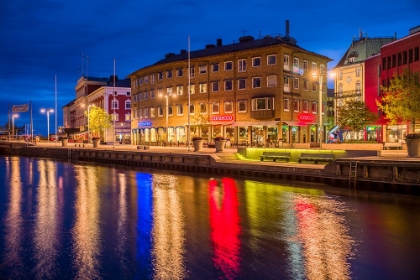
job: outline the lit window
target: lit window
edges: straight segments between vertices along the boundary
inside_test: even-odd
[[[242,60],[238,60],[238,72],[245,72],[246,70],[246,60],[244,59],[240,59]]]
[[[212,104],[212,114],[219,114],[219,103],[215,102],[213,103]]]
[[[207,66],[206,65],[203,65],[199,66],[199,73],[202,74],[206,74],[207,72]]]
[[[183,95],[183,86],[178,86],[177,85],[176,90],[177,95]]]
[[[180,104],[176,106],[177,110],[177,115],[183,115],[183,106],[184,105]]]
[[[224,104],[224,112],[227,113],[232,113],[233,111],[233,103],[230,101],[226,101]]]
[[[202,93],[206,93],[207,91],[207,83],[200,83],[199,86],[199,92]]]
[[[206,114],[207,112],[207,107],[205,103],[200,103],[200,113],[202,114]]]

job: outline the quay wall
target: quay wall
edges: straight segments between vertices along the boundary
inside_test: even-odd
[[[276,162],[268,162],[233,160],[222,160],[217,154],[177,153],[148,150],[139,150],[129,151],[86,148],[48,147],[35,147],[31,146],[16,148],[0,146],[0,155],[11,156],[26,156],[30,157],[62,159],[74,161],[83,161],[97,163],[162,169],[178,171],[211,174],[222,176],[238,176],[250,178],[257,178],[275,180],[288,180],[324,183],[344,188],[350,188],[365,189],[377,191],[420,195],[420,161],[377,161],[357,159],[356,178],[356,184],[350,185],[350,163],[356,160],[351,158],[340,158],[324,166],[320,165],[315,168],[313,164],[284,164]]]

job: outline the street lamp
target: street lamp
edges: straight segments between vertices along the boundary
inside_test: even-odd
[[[88,105],[87,108],[87,114],[88,112],[87,117],[87,138],[89,144],[90,142],[90,138],[91,140],[90,133],[90,107],[94,107],[96,105]],[[86,105],[82,104],[83,107],[86,107],[84,106]]]
[[[49,117],[50,113],[54,113],[54,110],[50,108],[46,109],[42,108],[40,111],[42,112],[40,113],[46,113],[47,115],[47,140],[49,143],[49,133],[50,129],[48,128],[50,128],[49,121]]]
[[[314,77],[318,77],[319,91],[319,102],[318,106],[319,122],[319,139],[320,149],[322,149],[323,133],[323,126],[322,109],[323,91],[323,75],[322,71],[317,72],[319,73],[314,73],[313,75]]]
[[[12,137],[14,137],[14,119],[18,117],[20,115],[16,114],[13,114],[12,117]]]
[[[169,114],[168,106],[168,102],[169,96],[168,94],[164,94],[160,93],[159,96],[160,97],[164,97],[165,99],[166,110],[165,111],[166,130],[166,144],[170,143],[169,142],[169,138],[168,121],[168,112]],[[170,95],[173,97],[175,97],[175,95]]]

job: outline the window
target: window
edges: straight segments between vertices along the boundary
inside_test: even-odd
[[[312,72],[316,72],[317,70],[317,64],[314,62],[312,62]]]
[[[131,92],[126,92],[126,96],[130,96],[131,94]]]
[[[267,110],[273,110],[274,108],[274,102],[273,97],[268,97],[264,98],[256,98],[252,99],[252,104],[251,102],[252,107],[252,111]]]
[[[246,79],[242,78],[240,79],[238,79],[238,89],[246,89]]]
[[[233,111],[233,103],[231,101],[228,101],[224,102],[224,112],[227,113],[232,113]]]
[[[317,102],[312,102],[312,104],[311,109],[313,114],[316,114],[317,112]]]
[[[155,93],[153,89],[151,90],[150,91],[150,99],[154,99],[155,97]]]
[[[356,68],[356,77],[360,77],[361,69],[360,68]]]
[[[183,69],[182,68],[178,68],[176,71],[177,76],[179,77],[183,76]]]
[[[293,58],[293,66],[294,70],[297,69],[299,69],[299,58]]]
[[[261,58],[259,57],[255,57],[253,58],[252,59],[252,67],[259,67],[261,64]]]
[[[167,95],[170,96],[172,95],[172,87],[167,87],[166,90]]]
[[[419,47],[415,47],[414,50],[414,61],[419,61],[420,58]]]
[[[111,107],[111,109],[118,109],[119,105],[118,107],[118,100],[112,100]]]
[[[207,107],[205,103],[200,103],[200,113],[202,114],[206,114],[207,112]]]
[[[155,107],[151,107],[150,110],[150,117],[153,118],[155,117]]]
[[[294,89],[299,89],[299,78],[294,78],[293,83]]]
[[[151,84],[154,84],[155,82],[155,75],[153,74],[151,75],[150,76]]]
[[[214,63],[213,65],[212,63],[212,72],[218,72],[219,70],[219,64],[218,63]]]
[[[308,80],[304,79],[303,82],[303,88],[306,92],[308,89]]]
[[[162,80],[163,78],[163,72],[159,72],[157,73],[158,75],[158,80]]]
[[[275,65],[276,63],[276,55],[268,55],[267,58],[267,65]]]
[[[172,116],[173,114],[173,109],[172,105],[168,105],[168,116]]]
[[[183,115],[183,106],[184,105],[180,104],[176,106],[177,110],[177,115]]]
[[[302,108],[303,106],[302,111],[306,113],[308,112],[308,105],[309,107],[308,101],[303,101],[303,103]]]
[[[413,50],[411,49],[409,49],[409,55],[408,53],[409,59],[409,63],[412,63],[413,61]]]
[[[143,109],[139,109],[138,117],[141,119],[142,117],[143,119]]]
[[[131,115],[129,114],[125,114],[125,121],[127,122],[131,120]]]
[[[259,77],[253,77],[252,80],[252,88],[260,88],[261,86],[261,78]]]
[[[319,68],[320,68],[319,72],[321,76],[322,75],[324,74],[324,67],[325,69],[324,65],[321,64]]]
[[[181,85],[182,86],[177,86],[176,89],[176,94],[179,95],[183,95],[183,86]]]
[[[219,114],[219,103],[217,102],[213,102],[212,105],[212,114]]]
[[[191,115],[195,115],[195,105],[194,104],[190,104],[190,113]]]
[[[312,82],[312,91],[317,92],[317,84],[319,83],[315,82]]]
[[[143,100],[143,93],[140,92],[139,94],[138,92],[139,100]]]
[[[339,80],[342,80],[343,78],[343,73],[344,72],[340,71],[338,77]]]
[[[354,61],[355,57],[349,57],[348,59],[348,63],[354,63]]]
[[[167,70],[166,73],[166,77],[168,78],[172,78],[172,70]]]
[[[407,51],[403,51],[403,63],[404,65],[407,64]]]
[[[225,91],[229,91],[232,90],[232,80],[226,80],[225,82],[224,80],[225,86]]]
[[[158,117],[163,117],[163,113],[164,115],[163,111],[164,107],[162,106],[158,106]]]
[[[202,65],[200,66],[199,67],[199,73],[202,74],[206,74],[207,72],[207,65]]]
[[[303,63],[303,68],[304,70],[308,70],[308,61],[304,60]]]
[[[194,67],[191,67],[190,70],[190,78],[194,78],[195,76],[195,71]]]
[[[239,60],[238,61],[238,72],[245,72],[246,70],[246,61],[245,59],[241,59]]]
[[[144,118],[148,118],[149,116],[149,109],[148,108],[144,108]]]
[[[290,100],[288,99],[284,99],[284,101],[283,105],[284,109],[282,110],[286,111],[289,111],[290,107]]]
[[[142,94],[144,95],[144,100],[148,100],[148,91],[146,91]]]
[[[219,90],[219,82],[212,82],[211,84],[212,88],[212,92],[218,92]]]
[[[244,100],[239,100],[238,103],[238,112],[241,113],[245,113],[247,110],[246,105],[246,101]]]
[[[276,85],[276,75],[271,75],[267,76],[267,87],[275,87]]]
[[[284,88],[289,88],[290,87],[289,84],[289,77],[288,76],[284,76]]]
[[[396,67],[397,61],[397,59],[396,54],[393,54],[392,57],[392,67]]]
[[[295,112],[299,112],[300,110],[299,106],[300,104],[299,100],[293,100],[294,113]]]
[[[391,67],[391,56],[388,56],[387,59],[387,69],[390,69]]]
[[[398,54],[398,66],[401,66],[402,64],[402,54],[400,51]]]
[[[158,90],[158,96],[162,96],[163,94],[163,90],[164,89],[160,88]]]
[[[139,80],[140,85],[143,84],[143,77],[140,77]]]
[[[200,83],[199,86],[199,93],[206,93],[207,91],[207,83]]]
[[[125,103],[125,108],[126,110],[131,109],[131,101],[127,100]]]
[[[290,59],[289,55],[284,55],[284,62],[283,60],[284,66],[287,66],[288,68],[289,64],[289,59]]]
[[[194,85],[190,85],[190,94],[195,94],[195,85],[193,84]]]
[[[149,76],[145,76],[144,78],[144,82],[147,83],[149,82]]]
[[[232,61],[228,61],[224,63],[224,67],[225,71],[233,70],[232,69],[232,65],[233,67]]]
[[[386,58],[383,58],[382,61],[382,70],[386,70]]]

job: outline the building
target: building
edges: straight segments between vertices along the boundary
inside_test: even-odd
[[[152,65],[140,69],[130,74],[132,89],[132,138],[134,144],[168,142],[174,144],[185,143],[189,140],[188,127],[192,127],[190,136],[202,136],[210,143],[217,136],[228,138],[232,144],[258,146],[270,144],[279,145],[282,141],[285,147],[300,143],[318,142],[319,138],[319,96],[321,95],[323,104],[320,108],[324,109],[326,102],[326,76],[327,63],[332,60],[322,55],[311,52],[298,46],[296,40],[289,35],[289,26],[286,20],[286,36],[267,36],[256,39],[251,36],[244,36],[232,44],[223,45],[222,40],[217,38],[216,44],[207,44],[204,49],[188,52],[182,49],[178,54],[169,53],[161,60]]]
[[[396,37],[383,37],[371,38],[363,36],[361,32],[358,39],[354,39],[346,52],[337,64],[333,69],[335,75],[334,88],[335,123],[338,124],[338,116],[337,109],[345,105],[346,101],[353,99],[360,101],[364,101],[367,104],[371,111],[377,112],[376,103],[371,104],[369,98],[366,93],[366,86],[372,86],[368,83],[378,82],[374,80],[375,74],[372,78],[372,70],[377,71],[377,69],[372,68],[368,70],[365,64],[368,59],[380,53],[382,46],[396,40]],[[359,139],[366,139],[367,137],[366,131],[360,133],[355,136]],[[370,129],[376,131],[376,127],[373,124]]]
[[[63,118],[64,130],[76,141],[81,141],[88,142],[92,136],[92,132],[88,128],[88,114],[91,107],[96,106],[101,107],[107,113],[113,115],[113,120],[112,127],[103,132],[102,135],[94,135],[100,137],[101,141],[106,142],[120,141],[130,142],[131,132],[130,122],[131,112],[131,80],[127,78],[120,81],[117,76],[112,76],[105,78],[86,77],[82,76],[78,81],[75,88],[76,98],[67,104],[62,108],[63,112]]]

